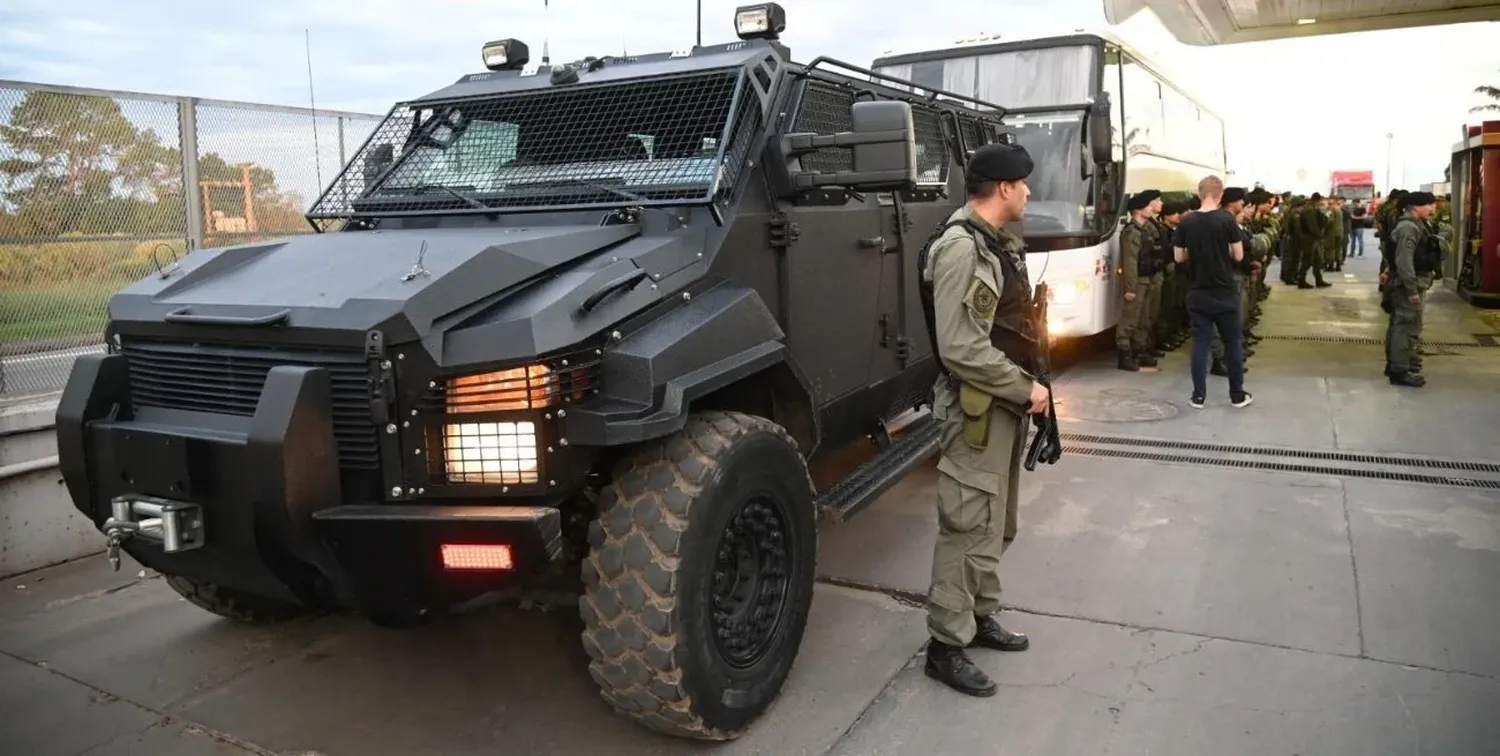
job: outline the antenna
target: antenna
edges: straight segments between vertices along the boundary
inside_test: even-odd
[[[696,23],[696,40],[695,49],[702,47],[702,0],[697,0],[696,5],[696,12],[697,16]]]
[[[314,141],[315,163],[315,168],[318,185],[322,188],[320,150],[317,123],[317,117],[314,93],[312,65],[310,49],[310,30],[305,27],[305,43],[309,88],[309,97]]]
[[[544,38],[541,61],[541,66],[548,66],[550,61],[549,50],[549,46],[550,28],[544,32]],[[548,14],[545,12],[550,10],[550,0],[544,0],[544,26],[547,26],[546,22]]]

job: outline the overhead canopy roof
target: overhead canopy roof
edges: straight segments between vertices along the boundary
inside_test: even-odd
[[[1110,25],[1122,23],[1142,10],[1149,9],[1180,42],[1191,45],[1210,46],[1308,36],[1500,20],[1500,3],[1493,0],[1103,0],[1105,16]]]

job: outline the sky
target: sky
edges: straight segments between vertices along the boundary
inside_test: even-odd
[[[482,68],[479,49],[486,40],[510,37],[525,40],[539,59],[543,39],[549,40],[553,63],[595,55],[686,49],[695,41],[695,2],[663,0],[630,4],[608,0],[264,0],[252,3],[206,2],[200,0],[6,0],[0,4],[0,79],[302,106],[310,100],[304,30],[310,33],[313,88],[319,108],[383,114],[397,100],[424,94]],[[1476,24],[1307,38],[1209,48],[1180,45],[1146,10],[1113,30],[1158,64],[1185,89],[1227,121],[1230,170],[1238,183],[1312,191],[1335,169],[1369,169],[1383,188],[1389,159],[1390,181],[1405,187],[1440,179],[1462,125],[1480,120],[1467,109],[1482,101],[1471,91],[1479,84],[1500,84],[1500,24]],[[1006,40],[1106,27],[1100,0],[1009,0],[988,5],[966,0],[780,0],[788,18],[783,40],[799,60],[824,54],[867,67],[881,53],[936,48],[981,32],[1003,32]],[[702,0],[704,44],[731,41],[734,1]],[[991,7],[991,21],[970,21],[977,9]]]

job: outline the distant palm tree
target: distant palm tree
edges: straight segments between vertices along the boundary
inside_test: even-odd
[[[1475,106],[1471,108],[1471,112],[1478,112],[1495,111],[1500,112],[1500,87],[1488,85],[1482,85],[1474,88],[1474,93],[1481,95],[1492,101],[1485,104]]]

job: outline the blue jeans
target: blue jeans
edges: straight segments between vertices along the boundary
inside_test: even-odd
[[[1364,229],[1361,227],[1356,227],[1350,230],[1349,239],[1349,247],[1347,252],[1347,256],[1353,256],[1357,253],[1361,257],[1364,251]]]
[[[1231,400],[1237,401],[1243,397],[1243,350],[1241,316],[1238,300],[1206,297],[1192,297],[1187,305],[1193,340],[1190,363],[1194,397],[1206,397],[1206,382],[1213,336],[1216,331],[1224,345],[1226,369],[1228,373]]]

